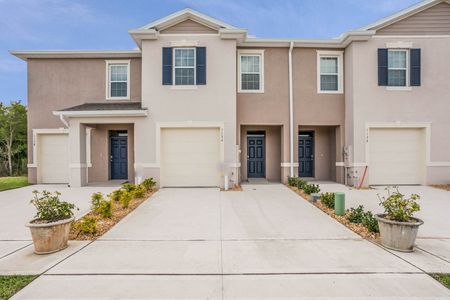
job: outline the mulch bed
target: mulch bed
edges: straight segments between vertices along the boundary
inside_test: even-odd
[[[448,191],[450,191],[450,184],[435,184],[430,186],[432,186],[432,187],[445,190]]]
[[[112,218],[103,218],[96,213],[92,211],[85,215],[84,217],[92,217],[97,220],[96,233],[94,234],[85,234],[75,230],[73,225],[70,232],[69,240],[94,240],[100,237],[104,234],[122,219],[144,202],[156,192],[156,190],[149,192],[147,192],[145,196],[141,198],[137,198],[132,200],[127,208],[123,208],[118,202],[114,203],[112,214]],[[75,223],[80,222],[81,218],[77,220],[76,219]]]
[[[243,191],[242,187],[238,184],[236,184],[232,187],[231,187],[227,190],[226,190],[222,188],[221,187],[220,191],[228,192],[231,191],[231,192],[235,191],[233,192],[239,191]]]
[[[342,224],[348,228],[362,237],[376,242],[379,240],[379,233],[375,233],[371,232],[365,227],[361,224],[356,223],[352,223],[346,219],[346,215],[342,216],[339,216],[334,213],[334,209],[331,209],[326,206],[320,201],[314,203],[310,202],[310,203],[318,208]],[[309,202],[308,200],[311,197],[302,190],[295,187],[288,186],[291,190],[298,194],[305,200]]]

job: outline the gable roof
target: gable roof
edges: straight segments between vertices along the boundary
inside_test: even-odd
[[[155,29],[159,31],[167,28],[189,19],[216,30],[219,30],[220,28],[231,29],[238,29],[238,28],[214,18],[201,13],[190,8],[186,8],[181,10],[162,18],[138,28],[138,30]]]
[[[404,19],[415,14],[441,3],[446,3],[450,4],[450,0],[425,0],[398,12],[394,14],[379,20],[375,22],[358,29],[358,31],[371,30],[378,30],[385,27]]]

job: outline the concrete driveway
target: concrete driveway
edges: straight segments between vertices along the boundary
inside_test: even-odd
[[[416,244],[417,250],[413,253],[401,253],[395,252],[395,254],[412,263],[427,272],[444,273],[450,273],[450,220],[449,216],[450,210],[450,192],[448,191],[427,186],[400,186],[399,191],[408,196],[414,193],[421,196],[419,203],[421,206],[421,211],[416,215],[426,222],[420,227]],[[361,205],[375,213],[382,213],[383,211],[379,204],[379,200],[377,194],[386,195],[385,187],[375,187],[369,190],[360,190],[352,189],[343,185],[334,183],[324,183],[320,185],[322,190],[331,192],[342,191],[346,193],[346,201],[347,207],[354,207]]]
[[[32,254],[33,250],[30,232],[25,224],[32,219],[35,214],[35,208],[29,203],[33,196],[32,191],[36,190],[40,191],[47,190],[52,192],[57,191],[61,192],[61,199],[75,204],[80,209],[75,213],[77,218],[89,211],[91,194],[95,192],[109,193],[117,186],[95,187],[91,186],[78,188],[70,188],[65,185],[34,185],[26,187],[10,190],[0,192],[0,274],[20,273],[21,274],[35,274],[44,271],[67,256],[80,249],[83,243],[74,243],[67,249],[56,255],[44,257],[37,257]]]
[[[416,267],[383,249],[359,237],[302,199],[282,185],[244,185],[244,192],[221,192],[216,189],[163,189],[118,224],[99,240],[91,243],[78,252],[57,264],[15,296],[14,299],[57,299],[69,297],[73,299],[89,298],[128,299],[149,298],[166,299],[277,299],[282,297],[309,299],[320,297],[375,297],[435,299],[439,297],[450,297],[450,292]]]

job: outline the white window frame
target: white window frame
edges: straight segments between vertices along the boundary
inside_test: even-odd
[[[130,87],[131,83],[130,72],[130,60],[105,60],[106,64],[106,99],[109,100],[130,100]],[[110,77],[111,71],[111,66],[113,66],[114,65],[126,65],[127,67],[127,96],[125,97],[112,97],[111,94],[111,79],[110,81],[111,75]]]
[[[197,67],[196,58],[196,47],[176,47],[172,49],[172,67],[173,65],[172,76],[173,80],[172,85],[176,87],[186,87],[190,88],[196,86],[196,65]],[[183,49],[187,50],[189,49],[194,50],[194,67],[193,65],[194,73],[194,77],[193,82],[195,82],[191,85],[185,85],[181,84],[177,85],[176,82],[175,71],[177,68],[180,69],[187,68],[185,69],[190,69],[193,67],[183,66],[175,67],[175,50],[178,49]]]
[[[392,89],[397,89],[402,90],[406,88],[407,90],[410,86],[410,81],[409,77],[410,63],[409,64],[410,58],[410,49],[400,48],[388,48],[388,58],[389,56],[389,52],[397,52],[401,51],[406,53],[406,58],[405,56],[406,62],[406,67],[404,68],[389,68],[389,62],[387,67],[388,69],[388,83],[387,88]],[[405,75],[405,85],[401,86],[397,86],[389,85],[389,70],[405,70],[406,74]]]
[[[343,51],[328,51],[318,50],[317,53],[317,94],[342,94],[344,91],[343,82],[344,74],[344,70],[343,65],[344,67],[343,56]],[[321,58],[337,58],[337,62],[338,72],[337,74],[338,78],[338,89],[335,91],[329,91],[321,90],[321,67],[320,69]]]
[[[264,54],[265,50],[251,49],[241,49],[239,50],[238,51],[238,93],[264,93]],[[259,71],[260,79],[260,85],[258,90],[242,90],[241,87],[241,75],[242,77],[241,68],[241,57],[243,56],[259,56],[260,60],[260,73]]]

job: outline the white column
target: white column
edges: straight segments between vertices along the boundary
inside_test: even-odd
[[[69,128],[69,156],[70,160],[69,166],[70,170],[69,177],[69,183],[71,187],[78,187],[87,185],[87,173],[86,150],[86,126],[76,121],[71,120]]]

